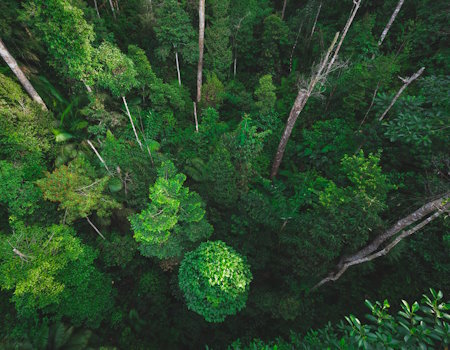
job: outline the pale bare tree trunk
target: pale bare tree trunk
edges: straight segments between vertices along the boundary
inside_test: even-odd
[[[336,47],[336,49],[333,56],[328,65],[327,69],[326,74],[330,71],[337,57],[340,50],[342,44],[353,21],[356,14],[360,6],[361,2],[361,0],[353,0],[353,4],[354,4],[349,17],[345,26],[344,27],[341,37]]]
[[[403,6],[404,0],[399,0],[399,1],[394,11],[391,16],[391,17],[383,31],[380,38],[378,42],[378,46],[382,46],[381,45],[385,38],[392,25],[396,18],[402,6]]]
[[[315,29],[318,19],[322,5],[322,1],[319,5],[317,13],[315,19],[312,29],[311,33],[310,38],[312,38],[314,33]]]
[[[108,173],[111,174],[111,173],[106,163],[97,150],[90,140],[87,140],[88,145],[89,145],[96,155],[101,162],[104,166]]]
[[[273,162],[271,173],[271,179],[273,179],[277,174],[284,155],[285,150],[290,136],[297,119],[318,82],[324,79],[323,71],[327,65],[330,55],[335,45],[339,35],[337,32],[324,58],[320,64],[317,72],[312,77],[307,88],[308,89],[300,89],[291,110],[282,136]]]
[[[116,17],[114,5],[112,1],[113,0],[109,0],[110,7],[112,11],[114,19],[116,19]]]
[[[194,108],[194,112],[195,126],[196,131],[198,134],[199,128],[198,130],[198,125],[197,110],[196,103],[194,102],[193,104]]]
[[[95,9],[98,17],[100,20],[100,14],[98,8],[97,0],[94,0]]]
[[[345,271],[351,266],[367,262],[385,255],[403,239],[413,234],[438,217],[443,213],[449,211],[450,208],[449,197],[448,193],[438,199],[427,203],[417,210],[399,221],[389,229],[380,235],[368,245],[356,253],[350,256],[342,258],[336,267],[334,271],[330,272],[328,276],[315,285],[312,289],[313,291],[329,281],[335,281],[340,278]],[[398,233],[401,233],[381,250],[379,248]],[[410,225],[416,225],[409,229]]]
[[[250,15],[251,12],[248,12],[244,17],[240,18],[240,19],[237,25],[235,26],[236,30],[236,31],[233,38],[233,50],[234,54],[233,69],[233,75],[234,79],[236,77],[237,65],[237,42],[236,44],[237,36],[238,34],[242,23],[245,18]]]
[[[200,102],[201,98],[202,80],[203,61],[204,43],[205,20],[205,0],[199,0],[199,59],[198,63],[197,82],[197,102]]]
[[[281,16],[281,20],[284,20],[286,6],[287,4],[287,0],[284,0],[282,10]]]
[[[94,224],[93,224],[89,218],[89,217],[86,216],[86,219],[87,221],[90,225],[96,232],[98,234],[105,240],[107,239],[104,236]]]
[[[390,104],[380,117],[378,121],[382,121],[386,115],[396,102],[402,93],[407,87],[407,86],[415,80],[422,74],[426,67],[422,67],[421,69],[411,76],[406,78],[403,78],[399,77],[402,81],[404,83],[397,93],[393,99]]]
[[[44,110],[48,110],[45,104],[28,79],[18,65],[16,60],[14,58],[9,52],[1,39],[0,40],[0,54],[1,56],[13,72],[23,87],[34,101],[40,104]]]
[[[141,149],[142,151],[143,149],[143,147],[141,142],[138,136],[134,123],[127,105],[126,98],[123,96],[122,95],[123,102],[126,108],[127,115],[128,115],[134,132],[136,139]]]
[[[176,62],[176,66],[178,78],[179,86],[181,86],[181,78],[179,64],[178,56],[178,52],[176,49],[175,54]]]

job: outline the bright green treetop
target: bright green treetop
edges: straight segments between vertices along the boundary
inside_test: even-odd
[[[156,25],[154,29],[156,34],[156,37],[160,45],[158,49],[159,56],[164,60],[168,57],[172,49],[178,52],[182,53],[184,59],[188,62],[194,62],[197,57],[195,53],[197,43],[195,40],[195,34],[188,15],[176,0],[166,0],[156,9]]]
[[[95,211],[99,217],[110,217],[112,209],[120,207],[120,204],[104,193],[109,180],[107,176],[99,179],[95,179],[92,166],[80,156],[67,165],[63,165],[56,169],[51,173],[47,173],[45,178],[40,179],[36,182],[42,191],[45,199],[60,203],[60,209],[65,210],[66,221],[69,223],[79,218],[86,218]]]
[[[70,1],[64,0],[31,0],[24,4],[25,9],[22,15],[22,19],[34,29],[45,44],[49,55],[49,64],[55,68],[61,75],[65,77],[88,82],[94,70],[94,49],[92,45],[95,35],[92,25],[87,23],[83,16],[83,11],[75,6]]]
[[[276,100],[275,87],[272,81],[272,76],[268,74],[260,78],[259,83],[255,91],[255,95],[257,99],[256,105],[260,112],[265,115],[273,111],[275,104]]]
[[[126,95],[132,88],[137,87],[139,83],[136,77],[137,73],[132,60],[122,53],[118,47],[108,42],[103,42],[97,50],[97,55],[99,62],[103,65],[98,77],[98,84],[102,87],[107,89],[116,97],[121,97]]]
[[[186,179],[185,174],[177,173],[172,162],[168,161],[163,163],[158,172],[158,177],[154,185],[150,187],[149,197],[151,201],[147,208],[138,214],[129,217],[134,233],[134,238],[141,243],[140,252],[145,256],[154,256],[161,259],[181,256],[186,249],[192,247],[193,243],[209,237],[213,230],[211,225],[205,219],[204,205],[199,195],[195,192],[190,192],[188,187],[182,186]]]
[[[27,227],[22,223],[13,221],[11,225],[15,232],[11,235],[0,235],[0,286],[4,289],[13,291],[13,300],[20,315],[32,316],[39,310],[45,313],[54,313],[70,317],[76,324],[86,320],[93,324],[97,324],[111,303],[110,284],[95,268],[93,264],[96,254],[90,247],[82,244],[79,238],[75,237],[73,229],[63,225],[55,225],[46,228],[35,226]]]
[[[207,322],[220,322],[224,321],[226,316],[235,314],[245,306],[252,276],[249,266],[244,258],[233,249],[221,241],[211,241],[203,243],[195,250],[186,254],[180,266],[179,273],[179,285],[185,296],[188,308],[203,316]]]

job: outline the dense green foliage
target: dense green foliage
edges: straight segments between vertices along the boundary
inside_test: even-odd
[[[250,344],[243,346],[239,340],[233,343],[229,348],[234,350],[255,349],[267,350],[310,349],[418,349],[436,348],[449,343],[449,326],[450,314],[448,313],[450,306],[443,301],[443,295],[441,291],[437,292],[432,289],[430,291],[431,296],[423,295],[422,304],[415,302],[410,305],[407,301],[402,300],[401,309],[396,316],[389,313],[390,303],[385,299],[383,303],[378,302],[374,304],[367,300],[365,302],[371,312],[367,317],[369,323],[365,324],[353,315],[345,316],[345,322],[342,321],[335,325],[329,323],[322,329],[309,331],[305,336],[298,334],[291,334],[289,342],[282,339],[268,343],[258,340],[254,340]]]
[[[205,0],[205,28],[201,99],[197,100],[197,75],[199,52],[199,1],[157,0],[4,0],[0,2],[0,39],[19,66],[10,68],[6,51],[1,49],[0,76],[0,316],[0,349],[221,349],[426,348],[445,348],[449,342],[448,307],[443,298],[450,293],[450,227],[448,217],[450,185],[450,54],[448,42],[448,7],[445,1],[405,0],[381,45],[380,37],[399,0],[324,1],[262,0]],[[333,65],[323,70],[309,96],[305,95],[337,31],[342,34],[352,9],[358,8]],[[269,174],[296,97],[304,98],[291,115],[298,113],[276,177]],[[391,314],[386,303],[367,304],[373,312],[367,324],[362,323],[364,299],[393,301]],[[47,110],[33,100],[18,73],[19,68],[45,103]],[[401,221],[428,203],[435,203],[425,215]],[[440,289],[418,303],[401,302],[415,300],[430,288]],[[426,68],[416,80],[408,81],[422,67]],[[373,250],[373,244],[393,233]]]
[[[179,285],[185,296],[188,308],[202,315],[208,322],[220,322],[224,321],[226,316],[233,315],[244,307],[246,302],[250,283],[252,276],[249,267],[244,259],[236,252],[221,241],[217,241],[213,242],[209,241],[201,244],[196,250],[186,254],[180,266],[179,273]]]

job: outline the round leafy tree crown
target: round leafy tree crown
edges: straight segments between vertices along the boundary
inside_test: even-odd
[[[179,273],[179,286],[185,296],[188,308],[204,317],[207,322],[220,322],[224,321],[226,316],[235,314],[245,306],[252,276],[249,266],[244,258],[232,248],[228,246],[222,241],[209,241],[203,243],[195,250],[186,254],[180,266]]]

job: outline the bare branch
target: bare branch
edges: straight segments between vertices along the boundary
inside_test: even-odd
[[[414,74],[408,78],[403,78],[399,77],[402,81],[404,84],[399,90],[393,99],[390,104],[380,117],[379,121],[383,120],[386,115],[396,102],[402,93],[408,86],[410,84],[415,80],[422,74],[426,67],[422,67]]]
[[[449,195],[448,193],[438,199],[427,203],[411,214],[400,220],[389,229],[379,236],[367,246],[351,256],[342,258],[336,267],[334,271],[329,273],[327,277],[323,279],[312,288],[312,291],[329,282],[338,280],[349,267],[373,260],[377,258],[385,255],[403,239],[413,234],[438,217],[443,213],[450,210]],[[416,225],[411,228],[403,232],[382,249],[378,250],[380,246],[395,235],[411,226]]]
[[[381,45],[385,38],[392,25],[398,14],[404,2],[404,0],[399,0],[399,1],[394,11],[391,16],[391,17],[383,31],[380,38],[378,42],[378,46],[382,46]]]

